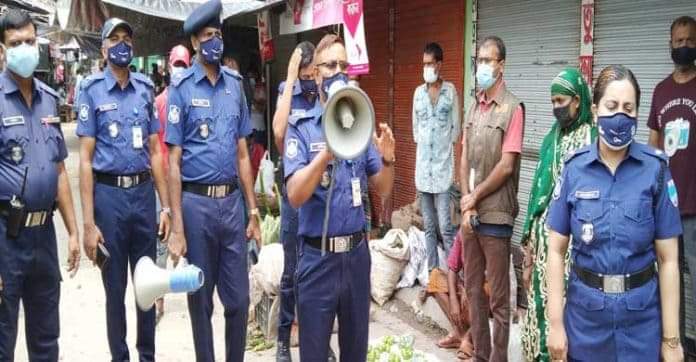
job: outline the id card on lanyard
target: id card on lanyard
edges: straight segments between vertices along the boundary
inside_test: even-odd
[[[352,207],[358,207],[362,206],[362,198],[361,185],[360,178],[356,176],[355,169],[355,164],[351,161],[347,161],[351,167],[352,176],[351,180],[352,200]]]

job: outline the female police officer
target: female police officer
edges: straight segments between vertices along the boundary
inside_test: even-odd
[[[632,142],[635,135],[640,91],[633,73],[622,66],[609,66],[600,73],[594,92],[593,112],[597,119],[601,140],[579,150],[567,158],[563,173],[554,191],[548,222],[550,230],[549,275],[549,310],[550,328],[548,346],[552,360],[598,360],[625,361],[657,361],[661,353],[665,360],[679,360],[682,354],[678,326],[679,299],[674,297],[678,295],[678,237],[682,232],[677,205],[676,189],[663,154],[645,145]],[[571,234],[573,238],[571,254],[571,270],[564,313],[563,292],[564,258]]]

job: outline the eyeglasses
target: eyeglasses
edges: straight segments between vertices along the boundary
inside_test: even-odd
[[[329,69],[330,70],[335,70],[340,67],[340,71],[345,71],[350,65],[348,62],[344,61],[332,61],[330,62],[326,62],[318,64],[319,66],[323,66]]]

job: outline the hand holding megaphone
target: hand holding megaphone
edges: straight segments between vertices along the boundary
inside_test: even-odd
[[[188,263],[185,258],[181,258],[177,266],[171,270],[163,269],[156,266],[150,257],[144,256],[139,259],[136,265],[133,276],[133,281],[136,300],[138,306],[141,310],[146,311],[152,308],[156,300],[165,294],[172,293],[191,293],[196,291],[204,285],[204,274],[202,270],[196,266]]]

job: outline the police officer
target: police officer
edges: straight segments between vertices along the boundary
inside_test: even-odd
[[[679,306],[678,237],[682,231],[677,203],[677,193],[663,152],[633,141],[636,131],[640,89],[631,71],[621,66],[609,66],[600,72],[595,89],[593,111],[597,119],[600,141],[580,149],[566,160],[562,175],[555,188],[547,223],[550,229],[549,278],[549,311],[550,329],[547,343],[552,360],[597,360],[598,356],[607,361],[657,361],[661,357],[667,361],[681,361],[682,355],[679,333]],[[570,255],[571,264],[564,312],[564,259],[571,234],[573,239]]]
[[[370,296],[370,257],[364,229],[365,217],[361,199],[362,177],[368,177],[372,187],[384,198],[390,193],[393,181],[394,140],[388,125],[381,124],[382,135],[371,143],[366,153],[352,160],[336,160],[327,148],[322,129],[320,113],[300,119],[288,127],[284,150],[284,164],[288,198],[292,207],[298,208],[299,228],[298,232],[299,254],[296,276],[297,300],[300,332],[300,355],[302,361],[327,361],[333,319],[338,315],[339,329],[340,361],[365,361],[367,352]],[[321,91],[320,96],[323,103],[329,97],[329,91],[337,88],[334,83],[348,83],[346,51],[338,36],[329,33],[320,41],[315,52],[316,74]],[[322,255],[322,225],[333,168],[336,168],[333,194],[330,203],[330,216],[328,226],[326,255]]]
[[[0,76],[0,338],[0,361],[13,361],[20,301],[23,305],[28,355],[28,361],[58,361],[60,274],[53,217],[54,209],[58,207],[69,235],[68,271],[74,275],[79,265],[80,253],[77,228],[69,182],[64,162],[67,152],[57,111],[58,93],[32,76],[39,62],[36,27],[27,13],[10,7],[0,18],[0,39],[6,51],[7,61],[6,69]]]
[[[80,184],[85,233],[84,244],[87,255],[100,266],[106,295],[107,331],[110,351],[114,361],[126,361],[130,358],[126,340],[126,319],[124,301],[129,265],[132,270],[143,255],[155,259],[157,232],[165,241],[169,231],[169,201],[161,152],[158,142],[159,122],[155,114],[153,84],[145,75],[129,71],[128,67],[133,56],[133,29],[126,21],[112,17],[104,24],[101,35],[102,43],[102,54],[107,61],[105,70],[83,80],[78,103],[78,119],[77,134],[80,138]],[[155,310],[145,311],[137,310],[137,348],[141,361],[153,361],[155,353]],[[155,197],[155,187],[163,208],[159,211],[160,223],[158,231]],[[98,243],[102,244],[110,258],[103,264],[103,254],[97,258]]]
[[[194,64],[173,80],[169,90],[166,140],[170,147],[170,181],[173,216],[172,236],[169,241],[171,254],[177,258],[185,254],[189,262],[198,266],[204,271],[205,285],[187,298],[191,320],[197,361],[215,361],[211,320],[213,308],[213,292],[216,287],[225,310],[226,361],[244,361],[249,295],[247,267],[247,237],[261,243],[258,215],[253,188],[251,165],[246,140],[251,131],[248,108],[243,94],[241,76],[220,65],[223,48],[220,17],[222,7],[219,0],[212,0],[197,7],[184,23],[184,31],[190,38],[197,55]],[[244,199],[250,214],[245,237]]]
[[[298,45],[290,58],[286,81],[280,84],[278,102],[273,121],[275,143],[280,153],[284,152],[284,141],[288,124],[296,125],[301,119],[311,119],[320,115],[322,110],[318,95],[318,90],[315,78],[315,66],[313,61],[315,48],[311,42],[305,41]],[[281,240],[284,252],[284,266],[280,288],[281,303],[279,316],[278,335],[276,358],[277,362],[291,362],[290,347],[291,328],[295,317],[294,277],[297,261],[297,230],[298,226],[297,211],[288,203],[286,186],[283,185],[282,193],[283,195],[281,211]]]

